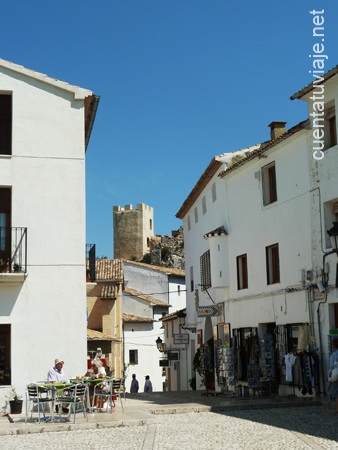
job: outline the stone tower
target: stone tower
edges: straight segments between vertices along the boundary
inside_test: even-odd
[[[144,255],[152,250],[152,242],[154,235],[153,208],[142,203],[138,203],[133,211],[132,205],[127,205],[123,208],[116,206],[113,207],[114,246],[114,259],[126,259],[131,260],[136,258],[138,260],[142,259]]]

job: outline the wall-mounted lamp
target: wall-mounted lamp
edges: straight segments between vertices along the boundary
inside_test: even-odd
[[[158,337],[155,342],[156,342],[157,348],[160,352],[164,352],[165,350],[165,345],[160,337]]]
[[[176,315],[179,320],[179,324],[181,329],[191,331],[192,333],[196,333],[196,327],[190,327],[185,325],[185,322],[186,314],[183,310],[176,312]]]

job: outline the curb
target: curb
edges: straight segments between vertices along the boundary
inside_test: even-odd
[[[244,410],[254,410],[278,408],[287,408],[317,406],[322,406],[323,402],[319,400],[305,401],[277,401],[270,403],[256,403],[212,405],[195,405],[180,407],[173,407],[151,408],[146,412],[152,416],[145,419],[132,419],[105,421],[103,422],[99,421],[91,422],[55,424],[51,423],[47,425],[38,423],[33,426],[25,423],[15,423],[12,417],[8,413],[5,417],[10,422],[6,422],[6,428],[1,429],[0,423],[0,436],[11,435],[33,434],[47,432],[59,432],[104,429],[112,428],[141,426],[153,424],[156,420],[156,416],[193,413],[212,412],[228,412]]]

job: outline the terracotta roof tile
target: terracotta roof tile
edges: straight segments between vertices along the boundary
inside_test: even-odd
[[[165,306],[167,307],[172,306],[167,303],[161,300],[155,298],[149,295],[143,294],[140,292],[134,289],[129,288],[125,288],[124,291],[124,293],[131,295],[140,299],[148,302],[158,306]]]
[[[219,236],[223,234],[224,235],[228,235],[227,231],[226,231],[224,226],[221,226],[217,228],[205,234],[204,233],[204,238],[206,238],[206,239],[210,237]]]
[[[330,70],[324,74],[319,78],[313,81],[316,81],[315,86],[313,82],[309,84],[294,94],[290,97],[291,100],[298,99],[300,99],[308,93],[312,91],[314,87],[319,85],[325,82],[332,77],[338,73],[338,65],[337,65]]]
[[[133,323],[147,322],[151,323],[155,322],[155,320],[151,318],[147,317],[131,315],[132,314],[127,314],[123,313],[122,316],[122,320],[125,322],[135,322]]]
[[[261,146],[257,149],[236,162],[229,167],[222,171],[218,176],[222,178],[227,175],[234,170],[243,165],[249,161],[257,157],[259,158],[261,155],[271,148],[290,137],[296,133],[309,127],[309,121],[305,120],[296,125],[283,134],[277,138],[273,140],[267,141],[261,144]]]
[[[123,280],[123,265],[122,260],[118,259],[96,259],[95,269],[96,271],[96,281],[116,281],[121,283]]]
[[[185,276],[185,270],[181,269],[173,268],[162,266],[157,266],[138,262],[127,260],[123,260],[124,263],[126,263],[137,266],[147,268],[147,269],[170,274],[175,276],[184,278]]]
[[[101,292],[100,298],[103,298],[116,299],[117,296],[116,295],[117,287],[114,285],[106,285],[102,287]]]
[[[87,340],[99,340],[118,341],[116,342],[120,341],[120,340],[108,334],[100,332],[100,331],[89,329],[87,329]]]

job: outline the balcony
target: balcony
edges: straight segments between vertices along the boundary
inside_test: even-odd
[[[27,228],[17,227],[8,228],[4,227],[0,227],[0,284],[22,284],[27,275]]]

